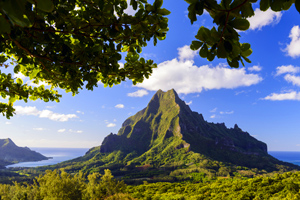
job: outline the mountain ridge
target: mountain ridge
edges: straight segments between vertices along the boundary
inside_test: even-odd
[[[27,147],[19,147],[9,138],[5,138],[7,139],[0,139],[0,167],[4,169],[4,166],[20,162],[22,162],[37,161],[50,159],[37,152],[31,150]]]
[[[125,120],[117,135],[111,134],[105,138],[100,148],[100,153],[108,153],[118,149],[129,153],[133,151],[142,152],[146,152],[160,142],[167,138],[174,137],[174,141],[177,141],[176,149],[184,148],[188,151],[192,151],[218,160],[222,157],[221,161],[225,161],[228,159],[235,164],[240,164],[229,159],[229,156],[224,154],[222,150],[232,151],[236,153],[241,153],[247,155],[263,155],[267,156],[267,145],[257,140],[248,133],[241,130],[237,125],[232,129],[228,129],[224,123],[216,124],[206,122],[201,114],[192,111],[178,96],[174,89],[166,92],[159,90],[152,98],[145,109],[139,111],[136,115],[132,116]],[[213,151],[209,150],[213,148]]]
[[[71,171],[82,170],[86,172],[102,171],[107,168],[111,169],[115,175],[125,175],[129,170],[134,171],[151,166],[154,170],[167,169],[171,171],[188,168],[192,170],[204,171],[208,174],[216,174],[223,166],[228,166],[228,174],[232,170],[236,170],[240,167],[245,168],[264,170],[271,172],[274,171],[300,169],[300,167],[292,164],[280,161],[268,154],[266,144],[256,139],[236,125],[232,128],[227,128],[224,123],[213,123],[205,121],[202,114],[192,111],[188,105],[179,98],[174,89],[166,92],[160,90],[155,93],[145,108],[125,120],[122,125],[117,134],[111,133],[105,137],[101,145],[90,149],[84,156],[58,164],[53,168],[58,167]]]

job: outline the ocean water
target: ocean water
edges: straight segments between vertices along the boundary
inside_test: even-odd
[[[294,151],[269,151],[268,153],[272,156],[278,159],[279,160],[295,164],[296,165],[300,165],[300,152]]]
[[[11,165],[8,165],[7,168],[12,167],[35,167],[40,166],[51,165],[59,163],[68,160],[82,156],[90,149],[86,148],[29,148],[42,154],[47,157],[52,157],[52,159],[34,162],[24,162]],[[300,165],[300,152],[290,151],[269,151],[268,153],[274,157],[282,161],[293,163],[293,164]]]
[[[68,160],[82,156],[90,149],[86,148],[36,148],[32,147],[30,149],[40,153],[45,156],[48,157],[52,157],[52,159],[45,160],[41,161],[33,162],[23,162],[11,165],[6,166],[6,168],[13,167],[35,167],[40,166],[51,165],[55,164]]]

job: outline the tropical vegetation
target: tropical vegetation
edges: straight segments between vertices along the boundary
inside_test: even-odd
[[[114,179],[109,170],[105,170],[104,174],[94,173],[87,175],[81,172],[74,175],[69,174],[62,170],[49,171],[44,174],[36,178],[32,184],[15,182],[13,185],[4,184],[0,184],[0,198],[4,200],[19,199],[25,200],[52,199],[76,200],[77,199],[104,199],[111,200],[115,199],[130,200],[136,199],[153,200],[163,199],[164,200],[171,199],[175,200],[184,199],[188,200],[211,199],[239,199],[243,200],[248,199],[300,199],[299,191],[300,187],[300,172],[288,172],[281,174],[276,174],[261,176],[257,176],[253,178],[247,178],[239,176],[231,177],[221,177],[209,180],[198,180],[172,183],[168,182],[149,183],[146,181],[139,185],[127,185],[122,181]]]

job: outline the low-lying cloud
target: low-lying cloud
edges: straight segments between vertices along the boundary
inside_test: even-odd
[[[53,111],[47,110],[39,110],[34,106],[24,106],[26,107],[18,106],[14,106],[16,114],[19,115],[30,115],[37,116],[40,118],[47,118],[51,120],[56,121],[64,122],[70,120],[68,119],[77,118],[79,117],[75,114],[64,114],[54,113]]]

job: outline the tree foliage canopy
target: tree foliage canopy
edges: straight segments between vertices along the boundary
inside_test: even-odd
[[[54,88],[60,88],[75,95],[84,87],[91,91],[100,81],[106,86],[118,84],[128,78],[135,84],[142,81],[150,76],[156,64],[151,60],[146,60],[138,55],[151,39],[156,44],[158,40],[165,39],[168,28],[168,19],[166,15],[170,14],[169,10],[162,8],[163,0],[155,0],[153,4],[149,4],[146,0],[131,0],[130,5],[136,11],[134,15],[126,14],[125,10],[128,6],[126,0],[95,0],[91,1],[69,0],[65,1],[59,0],[0,0],[0,65],[4,68],[12,68],[15,74],[21,73],[38,85],[32,86],[15,77],[10,73],[0,71],[0,96],[8,102],[0,102],[0,112],[9,119],[14,114],[13,104],[17,99],[22,101],[41,99],[45,101],[58,101],[61,96]],[[246,19],[254,15],[253,5],[258,0],[223,0],[219,3],[215,0],[184,0],[189,4],[188,11],[188,16],[192,24],[196,21],[198,16],[207,11],[213,19],[216,26],[210,29],[201,26],[190,46],[192,50],[200,50],[199,55],[211,62],[216,57],[226,59],[231,67],[238,68],[240,63],[244,65],[244,61],[251,62],[248,57],[252,52],[249,43],[240,43],[238,31],[246,31],[250,25]],[[263,12],[270,8],[274,11],[288,10],[294,3],[297,10],[300,11],[300,0],[260,0],[260,8]],[[124,55],[126,63],[122,66],[118,63]]]
[[[128,15],[124,11],[127,7],[127,2],[123,0],[115,0],[111,1],[103,0],[87,1],[71,0],[67,1],[55,0],[12,0],[6,1],[0,0],[0,38],[1,42],[0,51],[0,62],[3,66],[8,67],[7,62],[14,61],[14,73],[21,73],[29,78],[36,84],[44,82],[52,87],[46,90],[44,86],[32,87],[23,83],[21,79],[14,79],[11,74],[1,73],[0,91],[2,98],[8,98],[8,103],[0,103],[0,112],[4,114],[9,118],[13,111],[12,105],[17,100],[22,100],[26,102],[28,98],[35,100],[39,98],[45,101],[54,100],[58,101],[60,96],[54,89],[58,87],[75,94],[84,86],[91,91],[101,81],[106,86],[111,86],[119,83],[127,78],[131,79],[134,83],[141,82],[151,74],[152,68],[156,66],[153,61],[140,58],[139,54],[144,46],[152,39],[156,45],[158,39],[164,39],[168,28],[166,17],[170,12],[162,8],[162,0],[156,0],[153,5],[148,4],[146,0],[131,1],[132,7],[137,11],[134,16]],[[126,52],[124,68],[120,66],[118,62],[122,57],[122,52]]]

